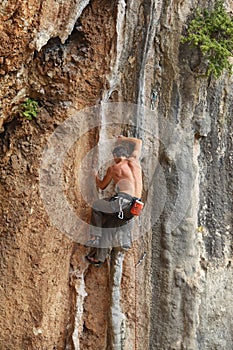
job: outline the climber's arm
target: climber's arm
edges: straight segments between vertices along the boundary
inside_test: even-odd
[[[109,167],[106,173],[106,174],[102,180],[97,176],[99,175],[96,175],[96,183],[97,187],[98,187],[103,190],[104,189],[108,186],[112,179],[112,171],[111,167]]]
[[[141,140],[137,138],[131,137],[126,137],[121,135],[119,136],[118,137],[118,141],[119,143],[124,142],[128,142],[133,144],[134,146],[134,148],[129,158],[133,158],[137,160],[139,160],[139,159],[141,155],[142,144],[142,140]]]

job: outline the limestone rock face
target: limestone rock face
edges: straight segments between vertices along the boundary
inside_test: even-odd
[[[1,222],[0,256],[1,276],[1,349],[106,349],[211,350],[232,350],[232,145],[233,79],[225,72],[218,80],[197,77],[202,62],[198,51],[180,43],[180,39],[195,8],[206,5],[201,1],[153,1],[61,0],[22,1],[11,0],[0,3],[1,46],[0,51],[0,118],[1,180],[0,184]],[[146,217],[151,226],[144,234],[136,237],[129,252],[115,247],[106,262],[99,269],[89,265],[85,259],[89,249],[54,226],[43,202],[40,190],[40,171],[43,152],[52,133],[74,114],[80,115],[76,122],[77,142],[69,148],[63,167],[64,191],[75,213],[85,221],[89,221],[91,208],[85,201],[78,179],[78,170],[85,157],[98,143],[103,144],[106,138],[112,139],[116,132],[143,138],[142,164],[144,180],[143,198],[146,204]],[[131,104],[146,106],[142,113],[139,108],[135,113],[132,128],[127,117],[118,124],[105,128],[104,123],[110,122],[110,116],[103,108],[111,103]],[[22,102],[29,97],[39,102],[39,114],[30,121],[22,117]],[[101,105],[100,119],[94,126],[79,111]],[[84,170],[88,181],[91,177],[89,168]],[[230,12],[232,5],[224,1]],[[81,227],[74,227],[74,236]],[[104,155],[99,151],[99,160]]]

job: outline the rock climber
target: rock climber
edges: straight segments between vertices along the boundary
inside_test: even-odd
[[[123,225],[128,221],[132,219],[135,215],[139,215],[143,205],[141,201],[142,187],[142,172],[140,162],[140,158],[142,145],[142,141],[139,139],[131,137],[127,137],[120,135],[117,139],[116,145],[112,152],[114,159],[114,164],[108,168],[106,174],[101,181],[97,173],[96,175],[96,183],[97,187],[103,190],[113,181],[116,187],[116,195],[115,195],[109,199],[100,199],[94,202],[92,212],[90,223],[90,240],[84,245],[94,247],[94,250],[85,257],[92,264],[99,266],[104,262],[108,254],[109,248],[101,248],[101,241],[103,237],[103,228],[109,228]],[[127,147],[131,144],[132,150],[130,153]]]

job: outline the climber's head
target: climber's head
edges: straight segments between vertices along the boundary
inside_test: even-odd
[[[117,146],[113,149],[112,153],[114,157],[114,159],[126,158],[130,157],[129,156],[127,149],[123,146],[119,146],[121,145]]]

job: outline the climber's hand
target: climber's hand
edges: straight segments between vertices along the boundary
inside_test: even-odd
[[[117,142],[122,142],[125,138],[126,140],[126,137],[122,135],[119,135],[115,138],[117,138]]]

